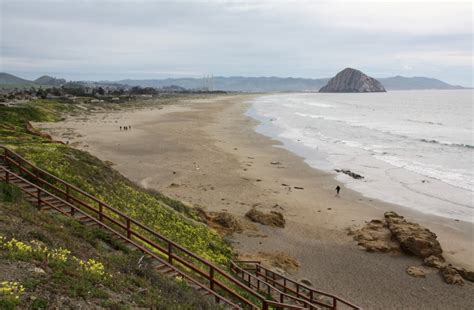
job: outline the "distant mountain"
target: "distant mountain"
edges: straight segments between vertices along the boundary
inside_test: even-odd
[[[13,75],[6,73],[0,72],[0,84],[3,85],[33,85],[35,84],[31,81],[17,77]]]
[[[64,84],[66,84],[67,81],[64,79],[60,79],[46,75],[44,75],[34,80],[34,83],[41,85],[56,86],[60,86]]]
[[[118,84],[133,86],[151,87],[160,88],[172,86],[181,87],[187,89],[202,89],[208,87],[214,90],[252,92],[286,92],[317,91],[329,82],[329,78],[310,79],[302,78],[260,77],[214,77],[213,79],[187,78],[154,79],[142,80],[137,80],[129,79],[112,82],[108,81],[92,82],[76,82],[85,85],[93,86],[104,85],[109,85],[118,86]],[[436,79],[421,77],[405,77],[398,76],[378,79],[387,90],[443,89],[462,89],[463,87],[451,85]],[[0,73],[0,88],[4,88],[49,86],[59,86],[66,83],[65,79],[56,78],[45,75],[33,81],[26,80],[7,73]]]
[[[354,93],[381,92],[386,92],[385,88],[382,85],[379,81],[373,78],[368,76],[362,72],[358,70],[351,68],[345,68],[345,69],[336,74],[336,76],[330,79],[327,84],[320,89],[319,92],[331,92]]]
[[[327,84],[330,78],[311,79],[299,78],[261,77],[214,77],[211,82],[213,90],[252,92],[282,92],[317,91],[322,87]],[[436,79],[430,78],[407,77],[395,76],[397,77],[381,78],[377,79],[383,86],[387,90],[410,90],[433,89],[462,89],[463,87],[451,85]],[[176,78],[172,79],[124,80],[116,81],[116,83],[132,86],[153,87],[160,88],[173,85],[182,87],[188,89],[197,89],[209,86],[209,82],[207,79],[191,78]]]
[[[328,79],[315,79],[293,78],[265,77],[215,77],[211,80],[207,79],[191,78],[161,79],[139,80],[121,80],[116,82],[132,86],[153,87],[160,88],[173,85],[182,87],[188,89],[199,89],[211,86],[213,90],[252,92],[263,92],[308,91],[316,91],[328,81]]]
[[[396,77],[381,78],[377,79],[389,90],[408,90],[431,89],[462,89],[465,87],[451,85],[442,81],[433,78],[421,77],[412,77],[394,76]]]

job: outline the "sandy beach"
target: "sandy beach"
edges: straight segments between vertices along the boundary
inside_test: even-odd
[[[338,295],[367,309],[474,309],[474,284],[467,281],[463,287],[445,284],[439,274],[434,271],[425,278],[414,278],[405,273],[407,266],[420,266],[421,260],[413,257],[366,252],[360,249],[347,233],[347,229],[377,218],[382,218],[384,212],[392,210],[415,222],[422,224],[437,234],[448,263],[474,270],[473,224],[419,213],[403,207],[364,197],[356,192],[343,188],[339,198],[335,197],[336,182],[333,175],[311,168],[299,157],[282,148],[280,143],[253,132],[257,122],[244,115],[252,95],[229,95],[209,98],[177,100],[175,104],[127,111],[109,112],[98,112],[86,117],[82,116],[69,117],[64,122],[36,124],[58,140],[67,141],[73,146],[87,151],[103,160],[111,161],[115,169],[144,188],[155,189],[192,206],[201,207],[208,211],[225,211],[237,217],[245,226],[245,230],[230,237],[237,252],[242,255],[258,257],[258,252],[283,252],[297,260],[301,266],[290,275],[296,279],[309,279],[315,288]],[[282,213],[286,220],[286,228],[275,228],[252,223],[243,215],[253,207],[266,212],[274,210]],[[131,130],[120,131],[119,126],[131,126]]]

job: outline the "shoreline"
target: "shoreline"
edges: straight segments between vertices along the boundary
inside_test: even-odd
[[[241,234],[235,233],[231,238],[237,252],[254,254],[260,251],[283,251],[296,258],[302,266],[292,277],[310,279],[316,288],[328,291],[368,308],[389,308],[400,304],[413,305],[420,299],[435,308],[443,304],[463,307],[472,302],[468,297],[474,287],[470,282],[463,288],[449,286],[437,275],[431,274],[425,279],[415,279],[405,274],[406,266],[420,264],[420,260],[405,256],[393,257],[387,254],[370,253],[360,250],[345,230],[350,226],[359,225],[372,219],[384,217],[382,212],[392,210],[436,232],[449,262],[472,270],[472,224],[421,214],[398,206],[365,197],[348,189],[343,189],[341,198],[335,198],[333,190],[337,182],[331,174],[309,167],[302,158],[283,148],[280,142],[273,140],[254,131],[257,121],[245,115],[249,105],[245,101],[258,95],[241,95],[185,100],[173,105],[129,111],[98,113],[91,116],[86,120],[72,117],[63,122],[42,124],[42,129],[52,133],[53,137],[64,141],[67,134],[72,146],[85,150],[100,158],[115,163],[114,168],[143,187],[155,189],[192,206],[203,206],[209,211],[222,211],[229,212],[245,223],[246,230]],[[252,206],[264,211],[276,210],[283,213],[287,222],[285,229],[274,228],[252,223],[243,217]],[[402,293],[412,293],[405,300],[390,294],[394,287]],[[119,124],[132,125],[130,132],[119,132]],[[367,277],[377,280],[360,286],[359,281]],[[432,293],[428,293],[423,287],[428,287]]]

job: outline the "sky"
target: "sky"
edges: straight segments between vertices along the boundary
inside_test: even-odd
[[[385,77],[397,75],[434,77],[453,84],[473,87],[473,4],[469,1],[423,1],[417,2],[400,0],[396,2],[382,1],[361,2],[351,1],[225,1],[219,0],[197,1],[126,1],[86,0],[80,1],[0,0],[0,43],[1,53],[0,72],[6,72],[30,79],[46,74],[71,80],[96,80],[145,79],[175,77],[230,76],[268,76],[313,78],[330,77],[346,67],[356,68],[374,77]]]

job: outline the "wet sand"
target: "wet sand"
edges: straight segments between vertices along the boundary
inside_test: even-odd
[[[247,225],[243,233],[232,235],[235,249],[240,253],[283,251],[296,258],[300,264],[299,270],[291,275],[297,279],[309,279],[316,288],[341,296],[368,309],[474,309],[474,285],[468,283],[463,287],[446,285],[438,273],[429,274],[426,279],[414,278],[405,273],[406,267],[420,265],[421,261],[412,257],[370,253],[360,250],[347,232],[347,228],[383,216],[384,211],[393,210],[416,222],[426,226],[437,234],[449,262],[474,270],[473,251],[473,225],[423,214],[398,206],[367,198],[343,187],[340,199],[334,196],[335,181],[333,175],[310,168],[301,158],[282,148],[280,143],[258,134],[253,129],[258,123],[243,114],[252,95],[214,97],[207,99],[182,100],[172,105],[156,108],[108,113],[97,113],[87,117],[70,117],[64,122],[40,125],[57,139],[70,141],[71,145],[86,150],[102,159],[111,161],[116,169],[145,188],[155,189],[194,206],[200,206],[210,211],[224,211],[233,214]],[[248,222],[243,215],[253,207],[266,211],[276,210],[283,213],[287,223],[285,228],[272,228]],[[132,130],[120,132],[119,125],[132,125]]]

